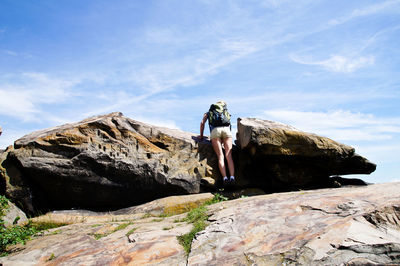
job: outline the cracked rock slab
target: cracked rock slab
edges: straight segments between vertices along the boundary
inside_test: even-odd
[[[400,183],[389,183],[359,187],[353,187],[270,194],[238,199],[208,206],[208,225],[206,229],[196,234],[192,244],[192,249],[188,257],[176,237],[188,233],[193,225],[181,221],[185,214],[164,218],[156,217],[138,216],[134,213],[117,215],[110,213],[106,219],[92,215],[90,219],[84,220],[78,223],[50,230],[28,242],[25,246],[20,245],[12,248],[16,252],[0,259],[0,264],[7,265],[240,265],[326,265],[400,264],[400,194]],[[129,224],[117,231],[123,223]]]
[[[400,203],[400,183],[392,183],[355,188],[325,189],[292,193],[285,193],[266,195],[220,203],[213,207],[214,213],[209,219],[212,223],[205,230],[196,235],[188,261],[190,265],[264,265],[285,263],[289,265],[298,263],[312,265],[336,265],[358,261],[370,261],[376,263],[400,263],[399,245],[400,241],[400,213],[399,209]]]

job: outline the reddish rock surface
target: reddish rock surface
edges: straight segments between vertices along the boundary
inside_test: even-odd
[[[193,225],[178,221],[184,214],[165,218],[140,216],[131,213],[127,216],[110,215],[108,221],[91,219],[75,224],[53,229],[22,246],[15,247],[17,252],[6,257],[0,258],[0,263],[7,265],[284,265],[336,265],[356,263],[400,264],[400,182],[359,187],[350,187],[334,189],[325,189],[264,195],[223,202],[209,206],[208,226],[195,237],[188,258],[176,237],[189,231]],[[117,230],[118,226],[127,223],[127,227]]]

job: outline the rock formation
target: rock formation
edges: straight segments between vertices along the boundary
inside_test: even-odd
[[[6,195],[14,201],[21,203],[25,209],[32,212],[38,209],[60,209],[67,208],[109,209],[135,205],[165,196],[196,193],[200,193],[200,183],[213,182],[213,172],[206,158],[207,152],[212,153],[211,148],[201,146],[200,153],[194,139],[194,134],[176,130],[153,126],[124,117],[121,113],[112,113],[108,115],[93,117],[74,124],[70,124],[31,133],[16,141],[13,149],[9,150],[7,158],[2,164],[6,171],[2,174],[6,184]]]
[[[300,131],[290,126],[271,121],[252,118],[238,118],[238,127],[237,142],[241,150],[239,157],[240,164],[238,166],[240,176],[248,176],[246,182],[258,184],[267,190],[273,191],[280,190],[290,190],[296,188],[319,187],[329,182],[329,177],[335,175],[358,174],[368,174],[372,172],[376,169],[376,165],[356,154],[354,148],[337,142],[330,139],[313,134]]]
[[[6,257],[0,258],[0,264],[9,265],[136,265],[376,265],[399,265],[400,259],[400,182],[376,185],[280,193],[236,199],[208,206],[208,225],[205,230],[197,233],[193,241],[191,250],[188,257],[176,237],[191,231],[192,224],[181,221],[185,214],[163,218],[157,217],[150,217],[137,213],[129,217],[125,215],[109,215],[107,222],[102,216],[97,221],[95,215],[88,219],[79,219],[78,223],[50,230],[28,242],[25,246],[14,247],[16,252]]]
[[[0,192],[21,205],[25,210],[30,212],[59,209],[82,208],[97,210],[107,210],[127,207],[170,195],[192,194],[204,191],[215,191],[219,185],[220,175],[217,164],[217,159],[208,140],[197,143],[195,134],[171,129],[153,126],[125,117],[120,113],[113,113],[106,115],[93,117],[80,122],[34,132],[16,141],[14,145],[1,155],[1,175]],[[316,135],[302,132],[281,124],[257,119],[238,119],[238,148],[234,146],[237,186],[242,187],[255,187],[271,192],[303,188],[327,186],[330,175],[366,173],[374,171],[376,166],[362,157],[355,154],[353,148]]]

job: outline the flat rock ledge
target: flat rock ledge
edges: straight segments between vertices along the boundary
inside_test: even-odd
[[[36,237],[24,246],[13,247],[16,252],[0,259],[2,265],[349,265],[400,264],[400,182],[359,187],[351,187],[271,194],[237,199],[208,206],[208,225],[206,229],[196,234],[192,244],[192,249],[188,258],[176,237],[190,231],[192,225],[181,221],[185,214],[163,218],[157,217],[144,217],[121,221],[115,217],[107,222],[91,220],[53,229],[41,236]],[[116,230],[123,223],[129,224],[121,230]]]

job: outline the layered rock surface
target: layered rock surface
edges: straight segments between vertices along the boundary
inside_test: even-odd
[[[257,118],[238,118],[238,127],[237,142],[241,150],[239,157],[240,164],[238,166],[240,176],[246,175],[249,183],[257,183],[262,187],[268,190],[289,190],[295,188],[315,187],[322,186],[329,181],[329,177],[335,175],[358,174],[368,174],[372,172],[376,169],[376,165],[359,155],[355,153],[354,148],[337,142],[328,138],[301,131],[293,127],[272,121],[256,119]]]
[[[200,193],[200,182],[213,184],[213,177],[216,173],[210,165],[213,160],[211,147],[196,145],[193,134],[177,130],[153,126],[124,117],[121,113],[112,113],[108,115],[93,117],[74,124],[70,124],[31,133],[16,141],[13,149],[9,150],[7,158],[2,164],[5,169],[3,175],[6,185],[6,195],[14,201],[22,204],[26,210],[33,212],[37,209],[86,208],[93,209],[108,209],[138,204],[169,195]]]
[[[400,258],[400,183],[390,183],[369,186],[282,193],[257,196],[218,203],[208,207],[208,225],[206,229],[196,234],[188,258],[176,237],[190,231],[192,225],[181,221],[185,214],[165,218],[153,217],[145,217],[141,214],[117,215],[109,215],[107,222],[102,215],[96,222],[96,216],[92,214],[90,219],[79,219],[78,223],[51,230],[22,246],[13,247],[17,252],[0,259],[4,265],[150,265],[345,265],[399,264]],[[128,223],[126,227],[119,226]]]

